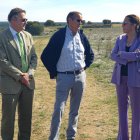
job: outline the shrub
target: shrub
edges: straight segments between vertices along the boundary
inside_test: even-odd
[[[55,25],[54,21],[50,20],[47,20],[44,24],[44,26],[55,26]]]
[[[36,21],[32,22],[28,22],[26,26],[26,29],[25,30],[29,32],[33,35],[40,35],[44,30],[44,25],[43,25],[40,23]]]

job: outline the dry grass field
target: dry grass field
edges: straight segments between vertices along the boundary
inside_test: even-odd
[[[76,136],[76,140],[115,140],[117,135],[118,124],[116,98],[115,91],[115,87],[110,83],[111,75],[113,67],[113,62],[109,58],[110,52],[115,42],[116,36],[121,33],[121,29],[117,27],[115,28],[110,28],[102,29],[104,28],[94,29],[85,29],[85,33],[89,39],[95,53],[95,60],[91,67],[86,70],[87,76],[87,83],[86,88],[82,102],[80,110],[79,122],[78,127],[78,131]],[[33,108],[32,131],[32,135],[31,140],[48,140],[51,118],[51,114],[52,116],[55,97],[55,84],[56,86],[55,80],[50,80],[48,73],[44,67],[40,60],[40,55],[43,49],[46,45],[50,36],[54,32],[52,31],[44,37],[34,37],[35,45],[38,56],[38,65],[35,76],[36,82],[36,86],[34,100]],[[68,100],[65,108],[65,112],[63,116],[62,124],[60,132],[60,140],[65,140],[65,132],[67,128],[68,117],[69,107],[69,100]],[[17,128],[15,131],[15,140],[17,136]],[[17,126],[17,122],[15,125]]]

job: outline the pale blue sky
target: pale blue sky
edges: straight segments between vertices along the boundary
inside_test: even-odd
[[[78,11],[82,13],[83,15],[83,19],[87,21],[98,22],[102,22],[103,19],[109,19],[113,22],[118,22],[123,21],[124,17],[129,14],[135,14],[139,16],[140,16],[140,0],[0,0],[0,21],[7,21],[7,16],[12,8],[19,7],[26,10],[27,14],[27,17],[29,21],[39,21],[44,22],[49,19],[54,21],[57,22],[65,22],[67,14],[71,11]]]

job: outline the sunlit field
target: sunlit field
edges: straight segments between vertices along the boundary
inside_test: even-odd
[[[87,76],[87,81],[86,88],[82,102],[80,110],[79,119],[78,129],[76,137],[76,140],[116,140],[118,127],[118,118],[115,89],[114,85],[110,83],[111,76],[114,62],[111,61],[109,57],[111,50],[114,45],[117,36],[122,33],[121,28],[117,26],[113,26],[112,28],[95,28],[89,29],[91,28],[83,29],[88,38],[93,49],[95,54],[95,58],[94,62],[89,69],[86,70]],[[55,98],[55,87],[56,83],[55,80],[50,80],[48,73],[44,67],[40,60],[40,55],[42,51],[48,42],[50,36],[58,29],[52,28],[45,28],[46,33],[44,36],[34,37],[34,42],[38,57],[38,65],[35,76],[36,82],[36,86],[34,100],[33,108],[32,129],[32,135],[31,140],[46,140],[48,139],[51,120],[51,116],[52,116]],[[60,140],[65,140],[67,125],[68,121],[69,105],[69,99],[68,99],[63,117],[60,133]],[[15,131],[15,140],[17,140],[17,128]],[[17,118],[16,120],[16,128],[17,126]]]

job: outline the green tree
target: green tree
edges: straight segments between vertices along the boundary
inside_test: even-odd
[[[33,21],[35,22],[28,22],[26,26],[26,29],[25,30],[29,32],[33,35],[40,35],[44,30],[44,25],[37,21]]]
[[[55,24],[53,20],[47,20],[44,24],[44,26],[55,26]]]
[[[87,24],[92,24],[92,22],[90,21],[88,21]]]
[[[111,20],[105,19],[103,20],[103,24],[111,24]]]

